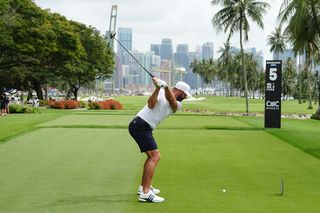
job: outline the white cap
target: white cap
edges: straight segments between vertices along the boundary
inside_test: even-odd
[[[175,88],[180,90],[184,92],[188,97],[192,97],[192,96],[189,91],[190,91],[190,87],[187,83],[180,81],[181,82],[177,82],[175,86],[174,85]]]

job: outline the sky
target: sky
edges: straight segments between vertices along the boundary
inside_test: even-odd
[[[189,51],[195,51],[196,47],[201,45],[206,42],[213,42],[214,46],[214,57],[217,58],[219,54],[217,52],[226,40],[227,35],[222,32],[218,33],[212,25],[211,20],[215,13],[221,8],[212,5],[210,0],[53,0],[33,0],[37,5],[44,9],[49,9],[62,15],[69,19],[90,25],[96,28],[103,34],[109,29],[109,25],[112,5],[118,6],[116,27],[125,27],[132,28],[133,32],[133,49],[143,52],[150,51],[150,44],[160,44],[163,38],[172,38],[174,52],[177,44],[189,44]],[[264,17],[264,28],[263,30],[250,21],[249,41],[244,44],[244,48],[256,47],[258,51],[262,51],[264,55],[265,60],[273,58],[269,50],[271,46],[267,46],[267,38],[274,30],[278,24],[277,19],[281,4],[284,0],[264,0],[271,5]],[[235,34],[231,40],[231,45],[239,48],[239,35]]]

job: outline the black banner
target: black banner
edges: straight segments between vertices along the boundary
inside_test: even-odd
[[[267,59],[266,63],[266,67],[265,96],[265,128],[281,128],[281,91],[282,93],[281,84],[282,60],[276,60],[268,61]]]

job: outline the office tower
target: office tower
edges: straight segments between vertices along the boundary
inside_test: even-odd
[[[202,46],[202,59],[208,60],[209,59],[213,59],[214,55],[214,50],[213,52],[214,46],[212,42],[206,42],[208,43],[204,43]]]
[[[255,57],[258,63],[259,68],[262,70],[264,70],[264,64],[265,64],[264,60],[264,56],[262,51],[260,51],[256,53]]]
[[[278,57],[280,58],[277,58],[277,53],[273,52],[273,60],[282,60],[282,64],[284,64],[287,59],[290,58],[292,59],[294,65],[297,61],[297,57],[295,55],[293,50],[291,49],[287,49],[282,53],[278,53]],[[302,64],[304,64],[303,61]]]
[[[187,69],[188,67],[188,44],[178,44],[176,48],[175,59],[175,61],[178,65]]]
[[[175,62],[179,67],[180,68],[184,68],[185,70],[185,74],[181,75],[180,76],[180,80],[186,81],[186,74],[188,73],[189,69],[188,51],[188,44],[178,44],[176,48],[175,58]]]
[[[124,77],[123,73],[124,73],[121,66],[127,64],[126,56],[126,52],[118,43],[117,46],[117,52],[116,71],[113,76],[114,86],[116,88],[122,89],[123,87],[124,81]],[[124,47],[130,51],[132,50],[132,29],[130,28],[118,28],[118,34],[117,32],[118,39]]]
[[[166,39],[162,39],[162,42],[160,48],[160,55],[162,60],[172,60],[173,58],[173,53],[172,40],[167,38]]]
[[[256,48],[254,47],[250,48],[246,48],[244,51],[244,52],[249,53],[251,53],[254,57],[257,53]]]
[[[192,72],[192,69],[190,69],[190,64],[195,60],[201,60],[201,59],[198,52],[197,51],[195,52],[189,52],[188,55],[189,69],[186,76],[186,82],[190,85],[191,89],[198,89],[201,85],[199,78],[200,79],[201,79],[199,75]]]
[[[151,44],[150,47],[150,51],[153,51],[155,54],[156,55],[160,56],[160,44]]]
[[[132,29],[130,28],[118,28],[118,39],[123,46],[130,51],[131,49],[132,51]],[[117,53],[120,54],[126,51],[118,44],[117,47]]]
[[[132,79],[129,82],[132,84],[141,85],[144,79],[141,77],[146,75],[146,73],[134,59],[128,54],[126,54],[126,58],[128,59],[128,64],[130,68],[130,76],[128,76]],[[131,54],[138,60],[140,64],[144,65],[145,64],[144,59],[145,61],[144,53],[143,53],[136,51],[131,51]]]

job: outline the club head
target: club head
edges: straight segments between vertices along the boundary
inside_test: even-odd
[[[116,33],[110,33],[110,38],[113,39],[116,35]]]

